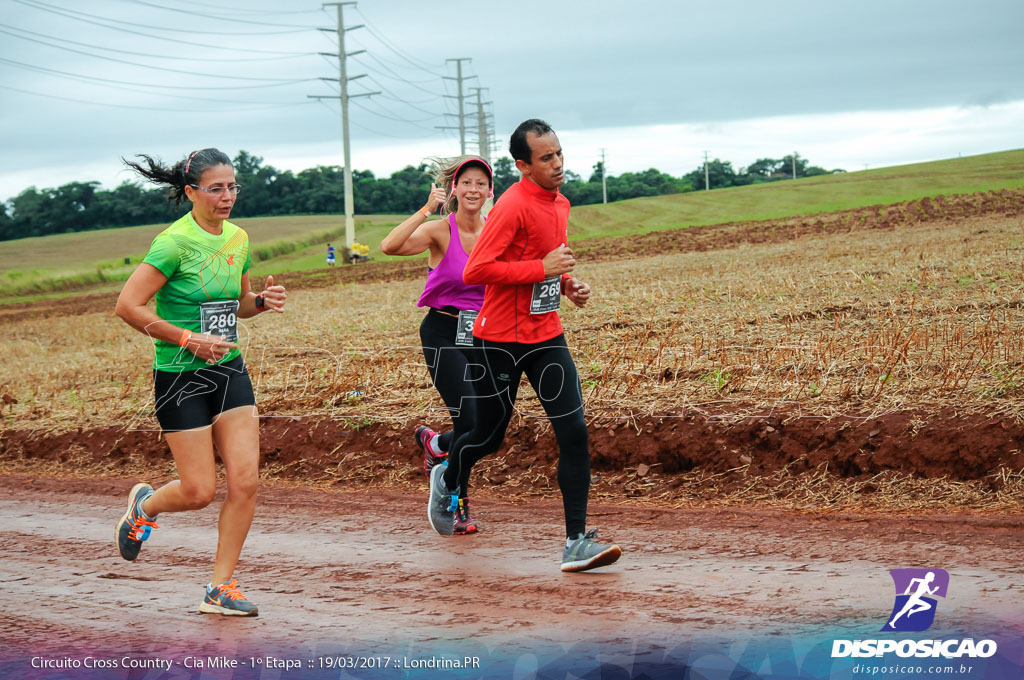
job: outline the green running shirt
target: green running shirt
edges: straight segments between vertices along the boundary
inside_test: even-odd
[[[156,294],[156,313],[162,319],[196,333],[201,332],[200,305],[205,302],[223,300],[237,300],[241,295],[241,279],[250,267],[249,235],[242,229],[225,221],[220,235],[213,235],[200,227],[189,212],[155,237],[143,261],[157,268],[169,279]],[[154,368],[161,371],[176,372],[197,370],[209,366],[205,361],[196,357],[191,351],[161,340],[154,340],[155,348]],[[232,349],[219,363],[230,361],[240,355],[240,350]]]

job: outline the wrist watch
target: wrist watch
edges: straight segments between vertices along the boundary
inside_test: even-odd
[[[265,300],[262,293],[256,296],[255,301],[255,307],[258,309],[265,309]]]

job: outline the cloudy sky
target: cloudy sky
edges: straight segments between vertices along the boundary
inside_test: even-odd
[[[722,0],[718,2],[563,0],[469,3],[450,0],[362,0],[344,9],[346,26],[365,25],[346,33],[346,51],[367,50],[349,60],[350,93],[381,92],[353,100],[351,115],[353,167],[385,175],[428,156],[458,153],[457,125],[456,58],[463,58],[466,92],[470,146],[476,145],[476,94],[468,88],[481,87],[498,136],[504,143],[517,122],[532,116],[546,119],[560,133],[568,168],[586,176],[605,148],[610,174],[656,168],[679,176],[699,166],[705,151],[740,168],[757,159],[797,152],[818,166],[851,170],[1024,147],[1023,1],[863,0],[856,2]],[[0,199],[12,197],[29,186],[52,187],[71,181],[95,180],[110,188],[129,178],[119,157],[145,152],[172,161],[204,146],[217,146],[232,155],[243,148],[282,170],[342,163],[339,103],[307,96],[336,94],[338,60],[318,54],[337,51],[336,24],[336,11],[312,0],[226,0],[222,2],[155,0],[0,0]]]

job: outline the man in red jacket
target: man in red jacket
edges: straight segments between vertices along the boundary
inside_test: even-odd
[[[619,546],[596,543],[597,529],[585,530],[590,480],[590,458],[578,371],[568,350],[558,312],[562,295],[581,308],[591,295],[590,286],[570,275],[576,262],[566,240],[570,202],[557,190],[564,180],[562,148],[552,128],[541,120],[531,119],[520,124],[510,138],[510,152],[523,179],[505,191],[495,205],[462,274],[467,284],[487,284],[483,305],[473,329],[474,344],[485,373],[476,388],[478,420],[473,429],[457,438],[450,447],[448,462],[432,468],[428,512],[432,527],[441,535],[453,534],[460,469],[501,448],[522,376],[525,372],[553,427],[559,447],[558,484],[562,493],[567,537],[562,558],[562,571],[581,571],[611,564],[622,554]]]

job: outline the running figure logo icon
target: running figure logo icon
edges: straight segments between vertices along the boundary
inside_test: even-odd
[[[949,573],[942,569],[896,569],[890,571],[895,587],[896,594],[893,609],[887,622],[880,631],[917,632],[927,630],[933,623],[936,611],[937,600],[930,596],[946,597],[949,581]]]

